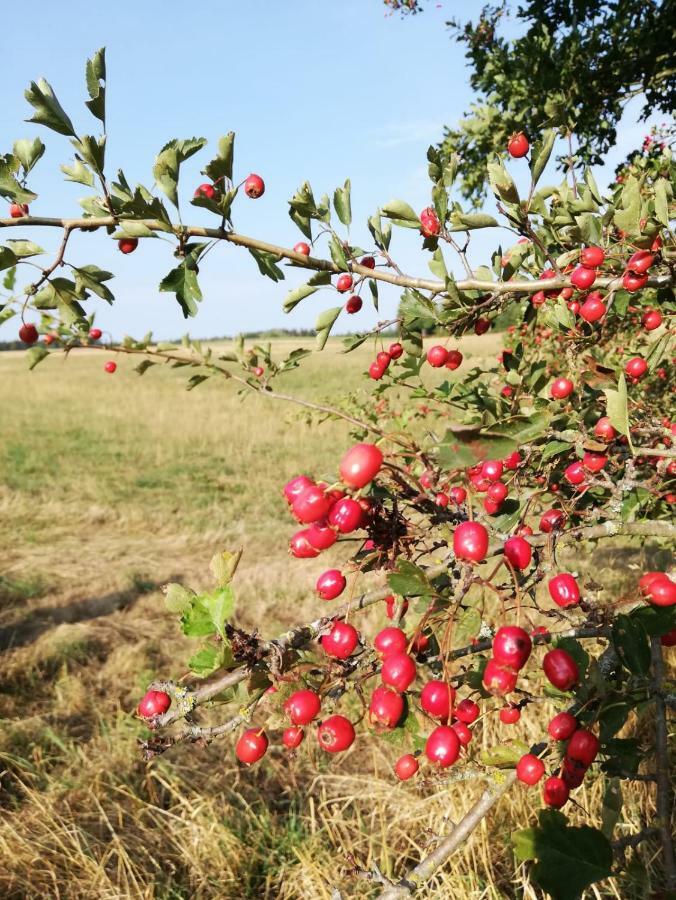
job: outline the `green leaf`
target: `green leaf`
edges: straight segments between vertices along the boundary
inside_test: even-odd
[[[17,258],[13,250],[8,247],[0,246],[0,270],[8,269],[16,266]]]
[[[425,596],[432,593],[432,588],[423,570],[406,560],[400,559],[397,564],[397,571],[388,575],[388,584],[395,593],[403,597],[408,597]]]
[[[348,269],[347,259],[342,244],[336,236],[332,235],[329,242],[329,249],[331,257],[336,266],[343,271],[347,271]]]
[[[536,185],[544,170],[551,155],[556,137],[556,131],[553,129],[548,129],[543,133],[541,141],[536,142],[531,152],[531,158],[530,165],[532,176],[532,183],[533,187]]]
[[[316,320],[315,329],[317,333],[316,342],[316,350],[322,350],[325,346],[331,330],[334,324],[344,307],[338,306],[323,311]]]
[[[669,227],[669,214],[668,207],[669,203],[667,190],[668,184],[665,178],[660,178],[655,180],[654,184],[655,200],[655,215],[659,222],[666,227]]]
[[[347,227],[351,224],[351,202],[350,198],[351,184],[349,179],[346,180],[343,188],[337,188],[334,193],[334,207],[339,218],[343,225]]]
[[[182,614],[189,609],[195,596],[195,592],[177,583],[169,583],[163,589],[165,597],[165,604],[168,611],[175,614]]]
[[[100,269],[94,265],[86,265],[79,268],[72,267],[75,275],[76,290],[80,293],[89,290],[112,305],[114,301],[114,296],[112,292],[104,283],[114,277],[112,273]]]
[[[433,274],[437,276],[441,280],[445,282],[449,277],[445,261],[441,249],[437,247],[433,254],[431,259],[428,265]]]
[[[606,413],[613,427],[620,433],[627,436],[631,445],[629,426],[627,394],[627,387],[624,372],[619,377],[617,390],[611,389],[603,390],[606,397]]]
[[[105,125],[105,81],[106,77],[105,48],[99,48],[91,58],[87,60],[85,73],[87,90],[90,98],[85,104],[92,114]]]
[[[102,175],[104,170],[106,138],[105,135],[98,138],[88,135],[84,135],[80,139],[72,141],[73,146],[87,164],[91,166],[96,173]]]
[[[510,174],[500,160],[496,158],[488,164],[487,168],[490,186],[494,193],[502,200],[508,203],[515,204],[519,202],[519,195],[515,184]]]
[[[630,613],[630,617],[640,622],[648,636],[661,636],[676,628],[676,606],[666,607],[643,606],[635,609]]]
[[[539,826],[513,833],[512,842],[518,860],[538,860],[532,870],[533,877],[537,884],[555,900],[577,900],[586,887],[595,882],[606,878],[611,874],[613,859],[612,849],[606,837],[599,831],[589,826],[569,827],[565,816],[553,810],[542,810],[539,815]]]
[[[255,260],[261,274],[268,277],[275,282],[284,280],[284,272],[275,264],[281,260],[281,255],[265,251],[260,250],[253,248],[248,248],[250,253]]]
[[[13,154],[20,162],[25,174],[28,174],[43,155],[46,148],[39,137],[31,140],[27,139],[17,140],[13,146]]]
[[[83,184],[90,187],[94,186],[94,174],[80,159],[76,159],[71,166],[63,164],[60,166],[61,170],[65,175],[67,181]]]
[[[476,608],[471,607],[463,610],[461,614],[455,623],[453,635],[453,639],[456,646],[461,647],[468,645],[472,639],[476,638],[480,631],[482,622],[481,615]]]
[[[288,293],[283,302],[283,309],[285,313],[289,313],[297,304],[307,297],[313,294],[317,291],[317,287],[310,286],[309,284],[304,284]]]
[[[467,230],[472,230],[490,227],[498,227],[499,223],[493,216],[483,213],[465,213],[459,215],[458,218],[463,227],[455,225],[449,229],[450,231]]]
[[[631,708],[630,704],[620,701],[613,697],[608,704],[599,711],[600,739],[604,744],[610,739],[623,727],[627,720]]]
[[[555,440],[549,442],[544,446],[542,454],[541,461],[544,462],[553,457],[561,453],[570,451],[571,447],[570,443],[562,441]]]
[[[393,200],[386,204],[381,210],[381,214],[390,219],[396,224],[403,227],[416,228],[420,228],[420,219],[410,205],[403,201],[397,200]]]
[[[212,557],[210,564],[210,569],[219,587],[225,587],[232,581],[242,555],[242,549],[235,552],[227,551],[219,552]]]
[[[616,778],[610,778],[607,783],[604,794],[601,818],[602,816],[602,832],[607,839],[611,839],[615,826],[619,819],[623,804],[623,799],[621,781]]]
[[[113,240],[119,240],[126,237],[145,238],[154,238],[156,233],[143,223],[131,220],[121,219],[119,222],[120,228],[112,234]]]
[[[194,264],[185,259],[180,265],[170,271],[160,283],[159,290],[163,292],[170,292],[175,294],[183,312],[185,318],[196,315],[198,308],[197,303],[202,300],[202,294],[198,282]]]
[[[19,166],[19,161],[12,155],[0,156],[0,196],[12,201],[19,203],[28,203],[35,199],[37,195],[20,185],[15,176],[15,174]]]
[[[30,370],[34,369],[48,354],[48,350],[41,344],[32,347],[26,351],[26,357],[28,361]]]
[[[214,183],[220,183],[224,178],[232,182],[233,172],[234,148],[235,133],[231,131],[226,135],[219,139],[217,156],[206,165],[202,172],[206,176],[211,179]]]
[[[43,79],[39,79],[37,83],[33,81],[25,92],[25,98],[35,110],[34,116],[26,121],[43,125],[63,135],[77,137],[71,121],[61,106],[50,85]]]
[[[500,768],[511,768],[515,767],[521,757],[529,752],[529,745],[520,740],[509,740],[509,741],[481,751],[479,754],[479,760],[482,765]]]
[[[613,644],[624,666],[631,672],[635,674],[644,675],[648,673],[650,666],[650,648],[647,634],[639,619],[626,615],[619,614],[615,620],[612,631]]]
[[[212,674],[223,666],[224,658],[224,648],[223,644],[208,644],[204,646],[188,660],[188,666],[196,677],[203,678]]]
[[[186,636],[199,637],[217,633],[225,640],[224,626],[234,609],[234,595],[230,586],[227,585],[210,593],[195,595],[190,599],[190,607],[183,612],[181,622],[183,632]]]
[[[180,165],[197,152],[207,143],[205,138],[192,138],[184,140],[173,139],[164,146],[156,158],[153,168],[153,175],[157,184],[178,210],[179,205],[177,188],[178,188]]]

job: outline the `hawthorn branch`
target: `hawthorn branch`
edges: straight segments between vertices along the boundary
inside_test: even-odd
[[[173,225],[171,231],[177,238],[204,237],[270,253],[297,264],[303,268],[340,274],[343,270],[331,260],[309,257],[287,248],[221,228]],[[455,282],[459,291],[477,291],[501,294],[523,293],[530,294],[542,290],[554,290],[573,286],[569,278],[561,276],[553,279],[515,280],[504,282],[495,282],[472,278]],[[112,217],[59,218],[27,216],[17,219],[0,219],[0,228],[35,227],[50,227],[74,229],[95,230],[123,225],[125,220]],[[379,269],[371,269],[353,261],[347,264],[351,272],[365,278],[428,292],[434,295],[447,293],[443,281],[396,274]],[[596,288],[614,290],[621,287],[622,277],[603,276],[597,278],[594,284]],[[165,223],[152,219],[132,219],[150,230],[161,233],[167,233],[168,227]],[[647,283],[648,287],[663,287],[671,284],[673,279],[671,273],[650,277]]]
[[[655,701],[655,735],[657,792],[656,809],[662,850],[666,890],[676,890],[676,863],[672,841],[671,812],[672,805],[669,760],[668,734],[666,714],[666,707],[662,693],[662,687],[665,673],[660,637],[651,637],[651,651],[653,675],[653,693]]]

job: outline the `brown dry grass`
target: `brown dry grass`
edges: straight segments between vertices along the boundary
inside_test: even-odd
[[[247,772],[234,765],[230,741],[221,739],[206,749],[183,747],[149,764],[139,758],[135,741],[145,731],[130,713],[140,693],[155,673],[180,676],[186,652],[171,616],[165,613],[157,585],[179,578],[195,586],[208,583],[207,562],[216,549],[243,545],[248,549],[237,577],[238,620],[248,626],[262,623],[267,635],[317,609],[308,588],[318,567],[287,559],[285,544],[289,528],[277,490],[286,478],[312,465],[315,474],[332,467],[348,435],[343,425],[330,423],[309,430],[293,409],[254,398],[243,404],[228,385],[210,383],[189,394],[180,390],[180,373],[154,370],[138,383],[124,363],[115,379],[103,376],[99,355],[49,361],[29,376],[19,355],[0,355],[0,576],[0,634],[21,636],[22,644],[4,652],[0,661],[0,896],[10,898],[222,898],[329,899],[335,885],[349,898],[372,897],[375,888],[346,874],[348,852],[366,869],[375,862],[386,875],[396,875],[473,802],[481,788],[472,782],[433,788],[394,784],[390,769],[394,749],[369,739],[329,766],[310,745],[292,762],[274,748],[267,763]],[[421,898],[537,898],[523,866],[515,871],[508,834],[533,821],[533,795],[516,787]],[[357,387],[368,350],[339,361],[332,351],[287,378],[286,389],[311,397],[338,396]],[[651,884],[654,846],[643,846],[633,872],[590,892],[589,896],[639,897]],[[650,791],[628,786],[618,834],[632,833],[655,814]],[[572,817],[597,822],[604,782],[599,777],[577,792],[582,810]],[[543,710],[531,706],[511,734],[531,742],[541,737]],[[491,746],[505,738],[493,722],[478,730],[474,745]],[[470,354],[477,348],[471,338],[462,349]],[[365,631],[378,621],[372,611]]]

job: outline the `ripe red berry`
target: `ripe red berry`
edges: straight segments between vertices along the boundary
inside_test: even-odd
[[[164,714],[169,708],[171,704],[171,699],[169,695],[163,691],[149,690],[140,701],[138,707],[138,714],[144,718],[152,718]]]
[[[412,657],[405,653],[393,653],[387,655],[383,661],[381,672],[381,678],[384,684],[388,685],[400,692],[404,692],[414,682],[416,675],[416,664]]]
[[[352,289],[353,285],[353,279],[351,275],[347,273],[344,273],[339,276],[336,283],[336,287],[337,291],[341,293],[345,293]]]
[[[350,448],[342,458],[339,468],[339,473],[342,481],[351,488],[361,489],[371,482],[381,469],[383,462],[383,455],[381,451],[376,445],[369,443],[358,443]]]
[[[26,204],[11,203],[9,209],[9,213],[11,218],[20,218],[29,215],[29,206]]]
[[[556,648],[548,652],[544,657],[542,666],[545,675],[553,686],[562,691],[568,691],[579,681],[579,671],[577,665],[571,655],[566,651],[560,648]]]
[[[117,368],[117,364],[113,361],[107,361],[104,365],[104,369],[107,373],[111,374],[115,373]]]
[[[649,309],[642,315],[642,324],[647,331],[651,331],[659,328],[663,320],[661,313],[657,310]]]
[[[370,256],[365,256],[360,262],[361,266],[374,270],[376,263],[374,257]]]
[[[539,524],[540,531],[547,533],[561,529],[565,523],[566,518],[565,514],[562,510],[554,509],[550,509],[545,512],[541,518]]]
[[[522,158],[528,153],[530,146],[528,139],[523,132],[513,133],[508,142],[507,149],[509,154],[514,158]]]
[[[289,550],[292,556],[299,559],[304,559],[317,557],[320,551],[313,546],[309,540],[309,529],[304,529],[295,533],[291,538],[289,544]]]
[[[401,694],[381,684],[373,692],[369,706],[369,717],[371,722],[382,726],[387,730],[395,728],[404,713],[404,700]]]
[[[418,772],[419,768],[419,764],[416,758],[411,754],[405,754],[396,761],[394,768],[396,776],[402,781],[408,780]]]
[[[123,238],[118,241],[118,247],[119,251],[126,255],[134,252],[138,245],[138,238]]]
[[[502,626],[496,633],[493,639],[492,646],[493,658],[498,665],[505,666],[519,671],[526,663],[530,655],[532,648],[531,638],[526,631],[518,626]]]
[[[380,380],[385,373],[385,369],[380,366],[375,361],[370,364],[368,371],[370,378],[374,380]]]
[[[403,354],[404,350],[402,343],[395,342],[389,346],[388,351],[390,355],[391,359],[396,360],[400,358]]]
[[[502,708],[499,713],[500,721],[504,724],[515,724],[521,719],[521,713],[519,708],[514,706],[508,706]]]
[[[460,486],[455,486],[450,489],[449,494],[451,500],[458,505],[464,503],[467,497],[467,493],[466,489]]]
[[[641,379],[645,375],[648,370],[648,364],[645,359],[638,357],[634,357],[626,363],[624,371],[631,378],[637,380]]]
[[[577,729],[570,738],[566,750],[566,757],[588,768],[597,756],[599,749],[599,740],[590,732],[584,729]]]
[[[391,359],[390,355],[387,351],[382,351],[377,354],[376,359],[376,363],[384,370],[386,370],[390,363]]]
[[[313,485],[313,481],[303,474],[295,477],[285,484],[283,489],[283,493],[286,499],[290,504],[303,492],[305,488]]]
[[[435,496],[434,501],[437,506],[444,508],[448,507],[449,501],[449,496],[442,492],[438,492]]]
[[[652,577],[647,587],[641,586],[643,592],[650,603],[655,606],[666,607],[676,605],[676,583],[664,573],[651,573]]]
[[[586,470],[595,474],[599,472],[604,468],[608,461],[608,457],[604,454],[597,453],[586,451],[583,456],[582,463]]]
[[[450,716],[455,696],[455,691],[453,687],[446,682],[437,680],[431,680],[425,684],[421,692],[420,699],[420,705],[422,709],[432,717],[438,719],[443,722],[447,722]]]
[[[332,627],[330,632],[322,637],[320,640],[322,646],[327,655],[339,659],[346,659],[352,654],[358,643],[359,639],[359,635],[357,631],[351,624],[341,621],[336,621]]]
[[[604,416],[597,421],[594,427],[594,432],[595,436],[604,441],[611,441],[616,437],[618,433],[612,425],[608,417]]]
[[[320,710],[321,702],[318,694],[311,690],[307,689],[302,689],[295,692],[288,698],[284,704],[284,708],[293,725],[304,725],[308,724],[316,717]]]
[[[601,319],[605,314],[607,310],[606,306],[598,294],[594,293],[589,295],[580,307],[579,314],[585,321],[592,323]]]
[[[526,538],[515,536],[507,539],[504,545],[504,557],[516,570],[524,570],[530,565],[532,558],[532,549]]]
[[[554,716],[550,721],[548,727],[548,732],[551,738],[558,741],[568,740],[577,728],[577,719],[570,712],[561,712]]]
[[[564,477],[571,485],[578,486],[584,482],[586,477],[583,465],[581,461],[575,461],[566,467],[564,471]]]
[[[519,451],[515,450],[507,457],[503,461],[505,469],[512,470],[516,470],[521,462],[521,457]]]
[[[432,367],[439,368],[445,365],[448,358],[448,351],[442,345],[435,345],[428,350],[426,357],[428,362]]]
[[[50,345],[55,342],[57,338],[56,336],[50,333],[49,333],[45,335],[43,339],[45,344],[49,346]]]
[[[475,334],[479,336],[487,332],[490,328],[491,322],[487,319],[481,316],[475,323],[474,328]]]
[[[265,733],[259,729],[252,728],[247,730],[242,734],[237,742],[235,750],[237,758],[245,765],[252,765],[261,759],[265,754],[268,748],[268,739]]]
[[[564,806],[569,796],[569,788],[562,778],[555,776],[551,776],[545,781],[543,789],[543,800],[546,805],[553,808],[558,809]]]
[[[353,725],[348,719],[341,715],[333,715],[324,721],[319,727],[317,735],[319,745],[326,751],[332,753],[341,752],[346,750],[351,746],[355,739],[355,733]]]
[[[448,370],[456,370],[462,363],[463,359],[463,355],[460,351],[456,350],[449,350],[445,366]]]
[[[216,190],[213,184],[209,183],[205,183],[198,186],[194,193],[195,198],[203,197],[209,200],[213,200],[216,195]]]
[[[629,292],[636,292],[642,289],[647,283],[649,278],[648,274],[637,274],[630,271],[626,271],[623,276],[622,281],[623,287]]]
[[[31,323],[24,323],[19,329],[18,335],[20,340],[24,343],[30,345],[34,344],[38,340],[39,334],[35,325]]]
[[[461,722],[470,725],[480,716],[480,709],[476,703],[468,699],[463,699],[457,706],[454,711],[455,718]]]
[[[551,598],[559,607],[564,608],[576,605],[580,602],[580,593],[578,585],[575,579],[571,574],[565,573],[561,573],[550,579],[548,583],[548,588]]]
[[[346,580],[344,575],[337,569],[330,569],[321,574],[317,580],[316,585],[316,590],[320,598],[327,601],[337,598],[344,591],[346,584]]]
[[[390,626],[383,629],[377,634],[374,640],[374,647],[379,656],[384,659],[388,656],[395,654],[401,654],[405,653],[408,642],[406,636],[402,630],[394,626]]]
[[[505,483],[501,481],[496,481],[488,487],[487,497],[496,504],[502,504],[508,495],[508,489]]]
[[[386,615],[388,619],[393,619],[397,608],[397,601],[393,595],[389,595],[384,601],[386,605]],[[401,605],[401,617],[403,618],[408,610],[409,606],[408,600],[404,599]]]
[[[310,256],[311,249],[309,244],[301,241],[296,244],[293,248],[294,252],[295,252],[304,256]]]
[[[487,460],[481,464],[481,476],[491,482],[497,481],[502,477],[504,470],[504,466],[501,460]]]
[[[570,275],[570,282],[579,290],[585,290],[591,286],[596,279],[596,270],[582,266],[577,266]]]
[[[96,341],[100,339],[102,335],[101,329],[95,327],[90,329],[89,334],[89,338],[94,341]]]
[[[584,266],[590,268],[596,268],[602,265],[605,259],[605,253],[602,248],[595,246],[590,246],[582,249],[580,253],[580,263]]]
[[[522,756],[518,762],[516,768],[516,773],[518,780],[527,785],[532,786],[539,782],[545,771],[545,766],[541,759],[534,755],[529,753]]]
[[[249,198],[256,199],[263,195],[265,189],[265,185],[263,179],[259,175],[252,173],[246,179],[244,183],[244,191]]]
[[[326,518],[331,506],[331,501],[323,488],[315,484],[310,484],[294,497],[291,506],[293,514],[300,523],[307,524],[313,523]]]
[[[574,390],[574,384],[570,379],[564,378],[559,378],[552,382],[550,389],[550,396],[554,399],[566,399]]]
[[[476,562],[480,562],[485,559],[488,549],[488,533],[485,527],[479,523],[467,521],[462,523],[456,527],[453,538],[453,548],[456,559]]]
[[[425,237],[432,237],[438,235],[440,232],[441,227],[439,219],[433,207],[428,207],[420,213],[421,228],[420,229],[421,234]]]
[[[518,676],[515,670],[506,666],[500,665],[495,659],[491,658],[488,661],[483,674],[483,685],[488,692],[495,696],[504,696],[513,691],[516,685]]]
[[[654,254],[644,250],[641,250],[634,253],[630,258],[626,267],[628,271],[638,275],[642,275],[646,273],[654,263]]]
[[[320,551],[327,549],[333,545],[337,539],[337,532],[327,524],[325,520],[321,520],[312,524],[304,531],[307,540],[313,548]]]
[[[464,722],[460,721],[454,721],[451,726],[456,733],[461,746],[467,746],[471,741],[473,736],[472,732]]]
[[[460,741],[455,731],[452,727],[441,725],[434,729],[426,740],[425,753],[429,761],[441,768],[446,768],[452,765],[457,760],[460,750]]]
[[[328,517],[329,524],[338,529],[339,532],[346,534],[353,532],[361,526],[363,515],[363,511],[358,502],[350,498],[343,498],[332,505]]]
[[[298,726],[290,726],[284,730],[282,737],[282,743],[289,749],[295,749],[300,745],[304,738],[304,732],[302,728]]]
[[[354,314],[360,311],[362,307],[363,303],[362,299],[357,295],[351,295],[348,299],[345,305],[345,309],[348,314]]]

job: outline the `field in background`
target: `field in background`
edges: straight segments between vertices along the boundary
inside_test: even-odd
[[[281,484],[298,472],[332,472],[349,438],[346,425],[328,422],[309,430],[298,408],[258,397],[241,400],[231,384],[213,380],[186,394],[184,373],[157,366],[140,380],[124,358],[114,378],[102,373],[104,355],[95,352],[48,360],[29,374],[22,354],[0,353],[0,799],[0,896],[11,898],[249,898],[329,900],[335,885],[349,898],[373,897],[378,888],[347,875],[349,853],[367,868],[375,862],[386,875],[400,874],[406,854],[413,860],[478,796],[480,784],[460,781],[444,789],[395,784],[390,771],[394,750],[364,738],[352,752],[330,764],[310,745],[291,763],[277,750],[251,772],[235,766],[231,739],[219,740],[206,749],[182,747],[149,764],[141,761],[135,741],[147,732],[131,713],[146,684],[157,674],[179,677],[188,652],[172,617],[164,609],[159,585],[178,579],[197,588],[209,585],[208,561],[216,550],[244,546],[245,554],[236,578],[237,620],[246,627],[261,626],[266,636],[317,611],[312,585],[325,560],[291,561],[285,547],[293,527],[280,494]],[[513,883],[508,833],[531,822],[532,803],[518,787],[459,853],[426,897],[490,898],[538,896],[521,871]],[[337,398],[352,390],[369,388],[363,377],[371,349],[339,358],[336,343],[284,378],[283,390],[314,400]],[[638,788],[625,790],[625,834],[653,815],[652,801]],[[543,712],[534,704],[509,734],[529,741],[540,737]],[[641,866],[631,877],[604,887],[604,896],[642,896]],[[460,343],[465,354],[499,352],[498,337]],[[597,781],[576,792],[582,807],[597,808],[602,785]],[[504,737],[492,723],[479,730],[474,745],[492,746]],[[364,620],[369,635],[384,616],[378,610]],[[647,849],[642,866],[651,868]]]

